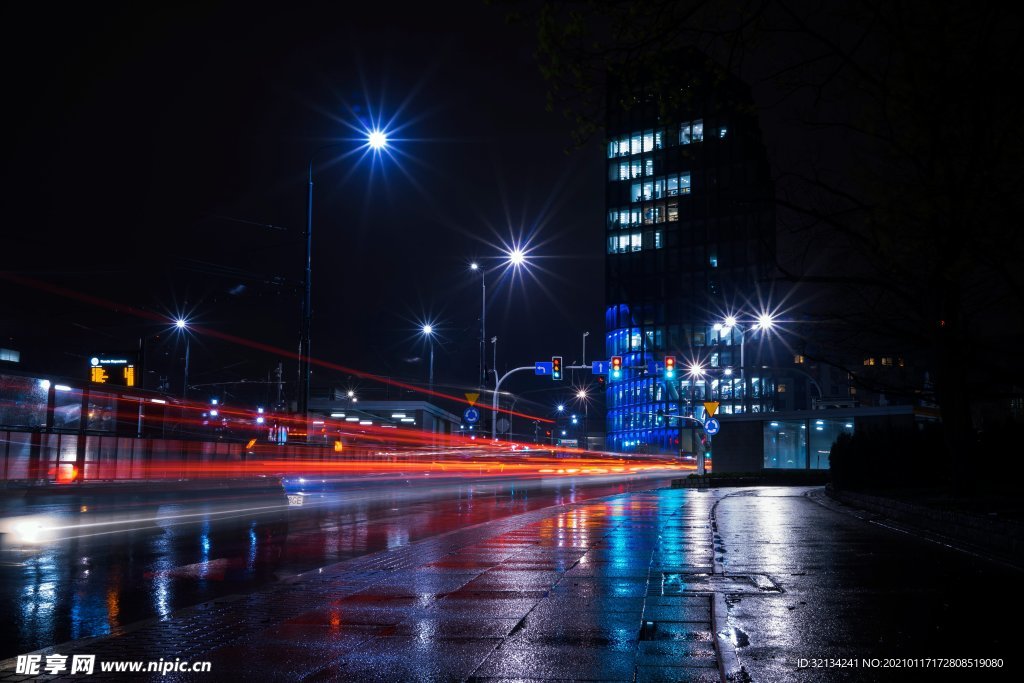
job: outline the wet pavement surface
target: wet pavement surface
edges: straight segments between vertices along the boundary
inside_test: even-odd
[[[0,659],[80,638],[108,635],[143,619],[166,617],[179,609],[229,595],[249,592],[309,570],[381,550],[397,548],[445,532],[552,505],[666,484],[668,480],[633,477],[613,482],[580,478],[564,478],[546,481],[476,481],[376,483],[350,480],[306,496],[302,506],[290,505],[283,492],[222,492],[188,500],[177,497],[155,502],[153,491],[128,489],[119,496],[67,495],[35,499],[8,499],[0,502],[0,518],[40,520],[47,526],[83,525],[60,533],[71,537],[18,544],[12,533],[0,538]]]
[[[820,489],[768,487],[712,490],[666,489],[621,493],[598,499],[569,500],[473,523],[466,520],[421,538],[330,564],[236,595],[227,595],[141,623],[112,629],[112,636],[51,647],[52,652],[96,654],[98,660],[211,660],[213,673],[153,675],[153,680],[472,680],[600,680],[645,681],[794,680],[999,680],[1012,678],[1021,666],[1014,654],[1018,636],[1020,571],[904,533],[824,499]],[[879,668],[913,658],[1002,658],[1003,668],[905,670]],[[14,668],[10,659],[0,667],[0,680]]]

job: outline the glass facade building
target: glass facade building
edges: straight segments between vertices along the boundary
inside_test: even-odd
[[[741,325],[723,330],[719,324],[725,316],[743,311],[748,319],[760,300],[759,292],[770,273],[775,241],[772,183],[767,158],[747,88],[737,81],[712,76],[702,57],[680,57],[678,92],[684,95],[666,100],[664,83],[656,90],[635,82],[627,86],[613,80],[609,89],[606,158],[606,357],[622,356],[622,376],[609,378],[607,389],[607,447],[617,452],[676,452],[696,448],[693,430],[678,416],[702,416],[702,400],[719,400],[722,414],[772,411],[779,383],[764,366],[775,367],[769,340]],[[664,378],[663,357],[677,357],[677,377]],[[699,364],[707,371],[695,378],[686,371],[691,364]],[[741,369],[741,345],[745,363]]]

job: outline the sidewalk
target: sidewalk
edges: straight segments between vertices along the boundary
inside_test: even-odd
[[[533,679],[538,680],[721,681],[720,660],[729,666],[730,648],[720,654],[713,624],[716,581],[728,579],[730,590],[765,590],[740,577],[724,577],[714,558],[710,513],[716,497],[703,492],[662,489],[543,509],[464,529],[309,572],[265,590],[222,599],[177,612],[170,619],[133,625],[107,637],[58,645],[40,653],[96,654],[96,674],[76,677],[86,680],[126,680],[126,674],[100,674],[101,661],[211,660],[210,674],[150,674],[151,680],[470,680]],[[14,659],[0,664],[0,680],[24,680],[14,674]]]

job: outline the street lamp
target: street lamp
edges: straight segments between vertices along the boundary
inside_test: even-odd
[[[302,327],[299,352],[300,360],[299,389],[299,411],[304,417],[308,416],[310,396],[311,362],[310,338],[311,334],[311,275],[313,196],[313,162],[320,153],[328,149],[339,147],[349,143],[333,143],[317,148],[310,157],[307,166],[308,189],[307,204],[306,255]],[[378,127],[365,132],[366,144],[374,153],[379,153],[386,148],[388,143],[387,134]]]
[[[588,394],[585,388],[580,388],[575,397],[584,404],[583,432],[583,447],[585,450],[589,450],[588,432],[588,421],[589,407]]]
[[[740,378],[743,395],[742,399],[743,411],[746,412],[747,400],[749,394],[745,379],[745,337],[748,332],[759,330],[769,330],[775,325],[775,318],[771,313],[761,312],[754,323],[750,327],[742,328],[735,316],[727,316],[723,322],[714,324],[713,329],[729,335],[734,329],[740,333]]]
[[[433,325],[429,324],[424,324],[422,327],[422,333],[428,340],[430,348],[429,375],[429,382],[428,384],[430,393],[433,393],[434,374],[433,370],[434,364]]]
[[[486,330],[486,304],[487,300],[486,279],[487,270],[477,262],[470,262],[470,269],[475,272],[479,272],[481,276],[481,312],[480,355],[479,364],[481,388],[485,385],[487,380],[486,363],[486,345],[487,341]],[[521,247],[515,247],[505,252],[505,265],[510,265],[517,268],[527,262],[526,253]],[[492,369],[496,372],[496,362]],[[496,337],[491,341],[494,343]]]
[[[182,395],[183,400],[187,400],[188,381],[190,354],[190,336],[188,332],[188,322],[182,318],[178,318],[175,322],[176,328],[185,335],[186,343],[184,373]]]

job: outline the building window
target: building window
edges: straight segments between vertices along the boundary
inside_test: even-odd
[[[777,385],[777,393],[785,393],[786,391],[786,385],[781,383]]]
[[[876,364],[876,359],[873,357],[869,357],[864,360],[863,365],[866,366],[875,366]]]
[[[670,222],[676,222],[679,220],[678,207],[678,202],[669,202],[667,206],[667,220]]]
[[[654,130],[649,130],[644,133],[643,138],[643,152],[651,152],[654,148]]]
[[[905,363],[904,359],[900,357],[897,360],[898,367],[905,367]]]
[[[798,354],[794,356],[794,364],[804,364],[805,362],[805,357],[802,355]]]
[[[700,142],[703,138],[703,124],[702,120],[690,122],[681,123],[679,139],[682,146],[693,142]]]
[[[15,363],[20,363],[20,352],[16,350],[8,349],[4,348],[0,348],[0,361],[5,361]]]
[[[890,357],[882,357],[881,360],[881,364],[882,366],[891,367],[893,364],[893,359]]]
[[[719,128],[719,137],[720,139],[725,138],[727,133],[727,129],[724,125]]]

